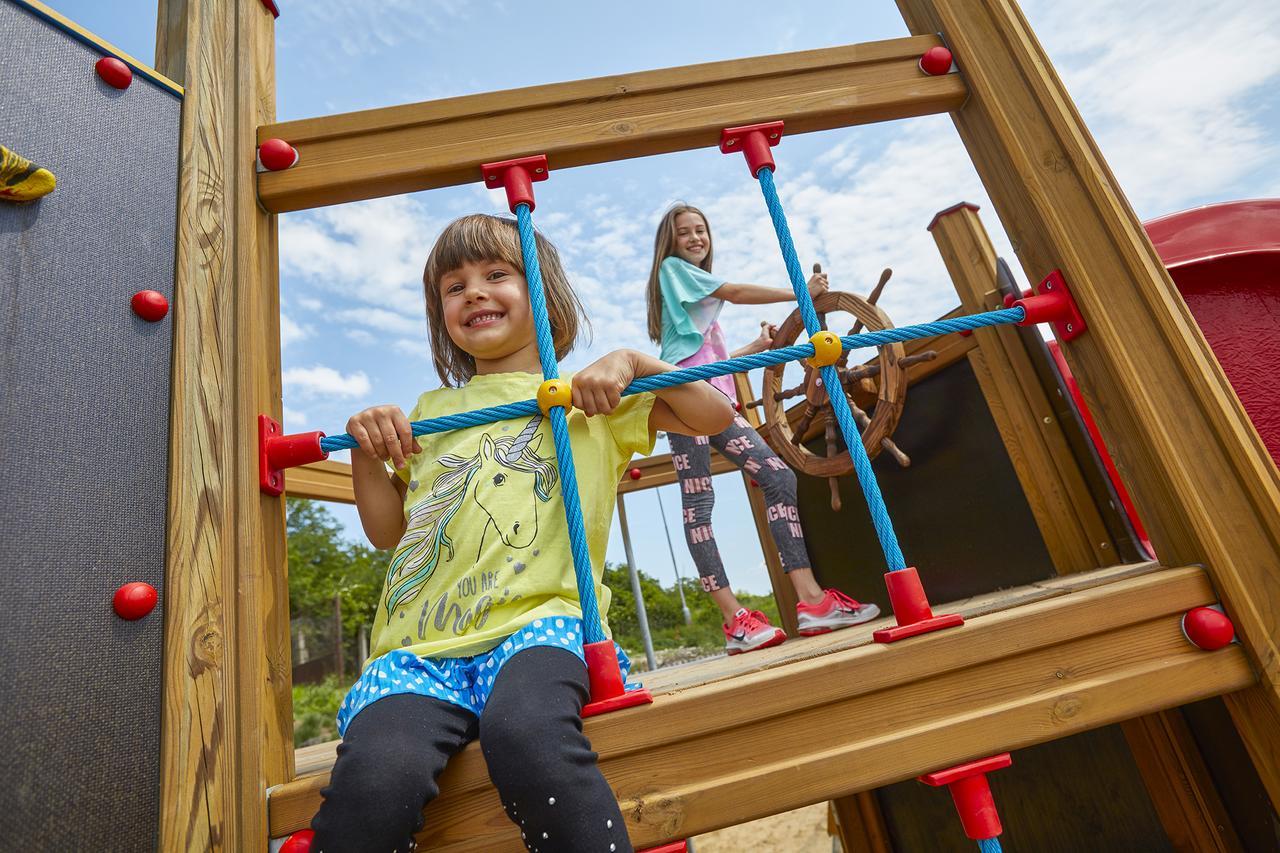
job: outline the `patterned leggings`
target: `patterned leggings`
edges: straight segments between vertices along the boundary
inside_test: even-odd
[[[668,439],[681,490],[684,526],[688,547],[699,573],[703,589],[708,592],[730,586],[712,530],[712,511],[715,500],[710,469],[710,447],[714,447],[761,486],[765,495],[770,529],[786,571],[811,567],[796,509],[796,475],[767,445],[759,434],[741,416],[737,416],[731,426],[718,435],[693,437],[669,433]]]

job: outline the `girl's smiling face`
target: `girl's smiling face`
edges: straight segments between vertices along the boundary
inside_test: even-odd
[[[678,257],[696,266],[700,265],[711,250],[711,239],[705,220],[698,214],[691,212],[682,212],[675,217],[674,224],[675,252]]]
[[[511,265],[501,260],[468,262],[440,277],[439,288],[444,323],[449,336],[457,346],[474,357],[478,374],[532,369],[536,372],[538,363],[533,321],[525,277]]]

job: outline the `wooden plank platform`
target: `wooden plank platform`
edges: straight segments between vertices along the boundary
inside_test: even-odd
[[[644,847],[887,784],[971,758],[1029,745],[1251,685],[1257,680],[1238,646],[1207,654],[1185,642],[1178,623],[1185,609],[1216,600],[1203,570],[1138,564],[1057,578],[937,609],[967,613],[966,626],[887,646],[869,642],[874,625],[807,640],[794,640],[773,650],[660,671],[644,679],[657,696],[654,705],[587,720],[586,729],[617,794],[634,843]],[[420,844],[441,852],[522,850],[491,788],[480,752],[474,743],[454,760],[441,779],[442,797],[430,806]],[[270,835],[279,837],[306,825],[316,808],[332,762],[333,744],[298,752],[298,773],[311,773],[269,791]],[[752,777],[751,793],[744,794],[740,781]]]
[[[544,85],[267,125],[258,128],[258,141],[279,136],[298,148],[300,161],[287,171],[259,174],[259,201],[268,212],[277,213],[479,181],[479,164],[544,152],[555,169],[698,148],[715,149],[723,127],[782,119],[793,134],[944,112],[960,107],[967,93],[959,74],[931,77],[918,69],[918,58],[940,40],[928,35]]]

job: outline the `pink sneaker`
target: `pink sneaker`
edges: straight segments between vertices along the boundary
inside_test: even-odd
[[[723,626],[726,639],[726,649],[729,656],[778,645],[787,639],[784,630],[771,625],[766,616],[762,612],[739,609],[731,624]]]
[[[803,602],[797,603],[798,631],[801,635],[809,636],[821,634],[867,622],[879,615],[881,609],[875,604],[862,604],[839,591],[834,589],[827,589],[821,602],[815,605],[808,605]]]

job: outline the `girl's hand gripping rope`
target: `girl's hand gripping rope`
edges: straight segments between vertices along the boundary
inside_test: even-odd
[[[394,405],[383,405],[369,408],[351,417],[345,429],[357,442],[361,450],[372,459],[391,462],[397,470],[403,469],[407,463],[407,457],[423,450],[413,435],[411,427],[407,417],[400,408]]]

